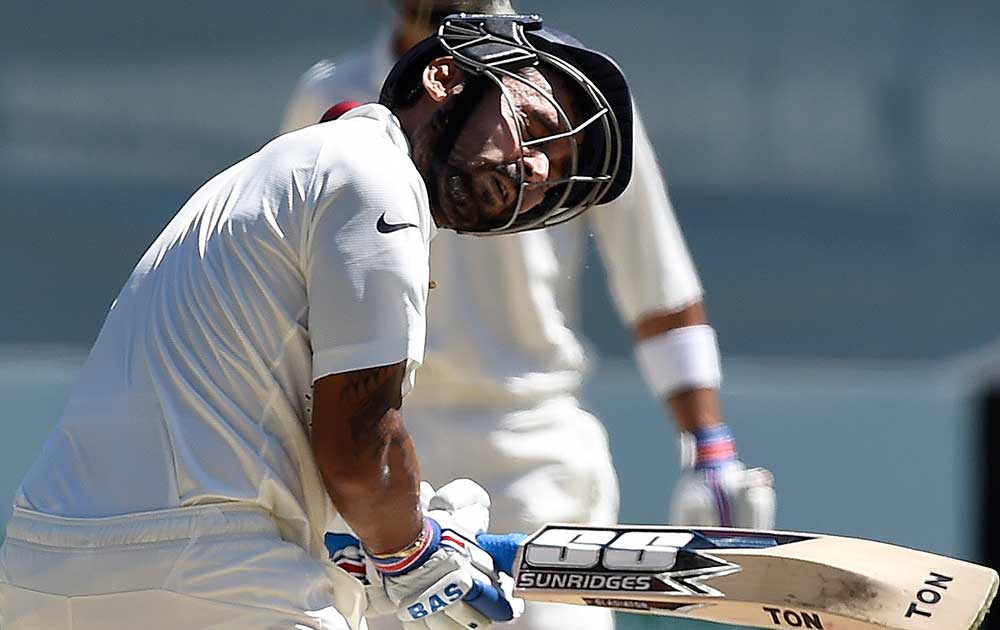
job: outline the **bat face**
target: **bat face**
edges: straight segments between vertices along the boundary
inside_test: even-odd
[[[877,542],[832,536],[765,531],[638,526],[590,527],[550,524],[522,543],[514,564],[516,595],[529,599],[580,604],[650,614],[668,615],[766,628],[783,627],[834,630],[869,630],[877,628],[904,630],[964,630],[978,627],[997,589],[997,574],[990,569],[954,559]]]

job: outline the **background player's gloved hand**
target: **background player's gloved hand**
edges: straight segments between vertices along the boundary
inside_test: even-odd
[[[725,424],[694,434],[695,457],[685,457],[682,445],[682,472],[674,492],[671,506],[670,521],[671,525],[708,526],[725,526],[758,529],[774,528],[776,504],[772,473],[762,468],[747,469],[737,458],[731,434]]]
[[[378,613],[392,607],[407,630],[458,630],[464,628],[485,629],[493,621],[463,600],[476,590],[475,581],[501,590],[510,587],[510,582],[502,583],[489,555],[476,544],[475,537],[487,529],[489,520],[489,499],[486,491],[470,480],[457,480],[441,488],[430,500],[425,516],[425,528],[419,543],[403,557],[380,557],[367,553],[369,610]],[[523,608],[522,603],[509,597],[509,612],[515,619]]]

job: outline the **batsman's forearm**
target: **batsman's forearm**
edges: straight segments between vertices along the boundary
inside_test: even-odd
[[[680,430],[692,433],[701,429],[705,429],[720,424],[722,420],[718,394],[716,390],[706,389],[696,389],[677,393],[667,399],[665,406],[671,411],[677,426]]]
[[[412,441],[406,430],[400,410],[402,403],[401,389],[406,367],[406,360],[393,364],[332,375],[314,382],[314,405],[310,437],[316,461],[331,499],[341,514],[369,550],[376,553],[388,553],[407,547],[420,535],[423,525],[419,501],[420,470]]]
[[[412,440],[406,431],[399,410],[391,409],[379,420],[379,444],[356,445],[358,453],[369,453],[369,457],[355,457],[348,472],[343,465],[323,474],[327,489],[339,512],[369,550],[375,553],[389,553],[406,547],[418,537],[423,527],[419,498],[420,469]]]
[[[637,320],[633,327],[633,339],[635,343],[674,329],[708,323],[707,317],[703,302],[699,301],[677,311],[657,311],[646,313]]]

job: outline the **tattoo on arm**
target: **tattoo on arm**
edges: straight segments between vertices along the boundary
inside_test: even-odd
[[[369,548],[378,552],[403,548],[413,540],[422,526],[419,498],[420,469],[412,441],[406,430],[400,411],[406,361],[395,364],[328,376],[315,382],[312,432],[310,437],[317,462],[332,500],[345,519]]]
[[[369,456],[375,456],[393,442],[407,435],[398,413],[389,413],[394,410],[398,411],[401,405],[401,387],[406,365],[394,364],[344,374],[343,385],[335,402],[345,410],[344,418],[351,440],[359,453]]]
[[[345,402],[363,399],[380,388],[391,374],[398,369],[399,364],[394,364],[350,372],[344,374],[343,395]]]

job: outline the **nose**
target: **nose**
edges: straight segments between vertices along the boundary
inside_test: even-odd
[[[525,177],[528,182],[545,182],[549,177],[549,160],[545,153],[540,151],[528,150],[523,156],[523,160],[525,168]]]

